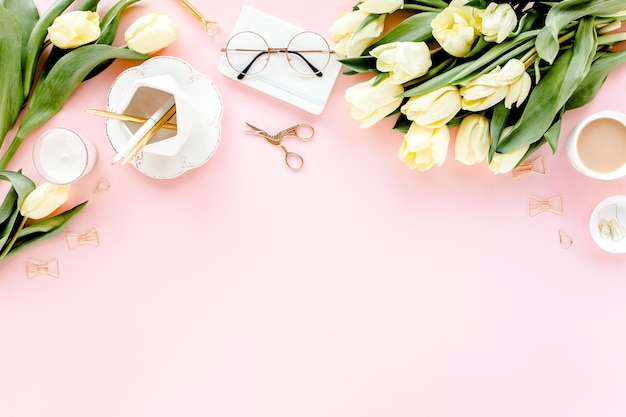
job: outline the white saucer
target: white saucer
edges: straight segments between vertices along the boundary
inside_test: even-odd
[[[136,167],[141,173],[154,178],[167,179],[176,177],[191,169],[206,163],[218,147],[221,135],[221,122],[223,107],[221,97],[216,87],[210,79],[195,70],[187,63],[179,58],[167,56],[158,56],[150,59],[138,66],[130,68],[124,71],[116,78],[111,87],[108,95],[107,104],[109,111],[117,111],[126,93],[136,81],[148,77],[167,74],[173,77],[182,87],[186,93],[196,105],[201,117],[201,121],[195,131],[188,139],[177,154],[173,156],[166,156],[141,152],[129,163]],[[127,138],[122,129],[122,124],[119,120],[107,119],[106,126],[107,135],[112,146],[116,151],[120,150]]]
[[[626,228],[626,196],[622,195],[615,195],[606,198],[597,204],[590,217],[590,231],[593,239],[598,246],[607,252],[617,254],[626,253],[626,234],[614,240],[608,237],[602,236],[600,232],[599,226],[602,219],[608,220],[617,219],[619,225]]]

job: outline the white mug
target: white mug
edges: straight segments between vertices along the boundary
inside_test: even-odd
[[[626,176],[626,114],[616,111],[603,111],[591,115],[579,122],[570,133],[566,146],[566,152],[573,166],[582,173],[592,178],[607,180],[617,179]]]

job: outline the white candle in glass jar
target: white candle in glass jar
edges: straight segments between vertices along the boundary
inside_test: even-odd
[[[38,172],[46,181],[57,184],[69,184],[74,182],[91,171],[97,159],[97,153],[94,144],[71,130],[64,128],[53,128],[44,132],[36,141],[33,152],[34,163]]]

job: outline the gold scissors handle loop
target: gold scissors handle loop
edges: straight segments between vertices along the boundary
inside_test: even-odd
[[[308,140],[312,139],[315,133],[314,127],[306,123],[300,123],[283,130],[277,134],[274,138],[279,141],[286,136],[290,136],[295,137],[301,140]]]
[[[289,151],[281,144],[277,145],[285,152],[285,162],[287,166],[291,169],[295,171],[299,171],[303,167],[304,163],[303,157],[299,154],[293,151]]]

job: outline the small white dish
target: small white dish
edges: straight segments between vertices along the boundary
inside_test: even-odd
[[[626,253],[626,195],[615,195],[606,198],[597,204],[590,217],[590,229],[591,235],[596,244],[602,249],[610,253]],[[609,228],[615,228],[615,238],[610,238]]]
[[[198,112],[199,120],[194,130],[176,154],[169,156],[145,152],[141,152],[129,162],[142,173],[150,177],[161,179],[168,179],[176,177],[191,169],[202,165],[208,161],[218,147],[221,136],[221,120],[223,112],[223,105],[220,94],[213,82],[209,78],[193,69],[190,65],[181,59],[169,56],[158,56],[150,59],[138,66],[130,68],[122,72],[115,80],[110,89],[107,100],[108,111],[119,111],[129,90],[139,81],[148,78],[163,75],[170,75],[181,87]],[[128,138],[127,128],[119,120],[107,119],[106,130],[108,138],[113,148],[118,152]]]

